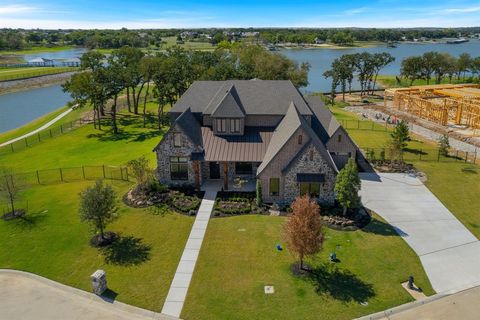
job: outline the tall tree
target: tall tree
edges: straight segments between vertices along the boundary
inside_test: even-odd
[[[466,72],[470,71],[472,64],[472,57],[467,53],[462,53],[458,58],[457,62],[458,76],[459,80],[460,78],[460,77],[463,73],[463,78],[465,78],[465,76]]]
[[[409,80],[410,80],[410,85],[412,85],[415,80],[420,79],[423,77],[422,72],[422,65],[423,61],[422,57],[416,56],[412,56],[406,58],[402,60],[401,67],[401,76]]]
[[[131,100],[133,103],[133,112],[138,115],[139,102],[141,93],[145,85],[143,75],[145,75],[141,72],[140,63],[145,54],[141,49],[125,46],[117,50],[112,53],[115,57],[124,80],[124,86],[127,90],[127,103],[130,111]]]
[[[322,230],[322,226],[320,214],[320,209],[317,203],[307,195],[296,198],[291,205],[292,213],[285,225],[284,230],[284,234],[289,250],[299,259],[300,265],[300,269],[304,269],[304,259],[317,253],[321,250],[324,240],[324,235]]]
[[[338,173],[334,190],[338,201],[343,207],[343,215],[346,216],[347,210],[351,208],[355,208],[359,206],[361,202],[358,193],[361,188],[361,182],[359,177],[358,170],[357,166],[354,160],[350,158],[347,163],[345,167]]]

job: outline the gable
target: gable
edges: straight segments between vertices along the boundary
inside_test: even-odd
[[[245,117],[245,112],[241,106],[234,87],[233,84],[226,92],[223,97],[217,105],[213,109],[211,113],[211,117],[218,118],[241,118]]]

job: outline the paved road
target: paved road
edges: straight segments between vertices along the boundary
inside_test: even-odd
[[[28,273],[17,271],[0,269],[0,319],[17,320],[63,320],[67,319],[76,320],[145,320],[160,319],[167,320],[172,318],[161,314],[127,305],[122,303],[105,301],[93,294],[63,285],[53,281]]]
[[[176,317],[180,317],[191,280],[199,254],[213,208],[217,192],[217,187],[213,185],[210,187],[207,186],[206,191],[198,212],[190,234],[179,263],[161,313]]]
[[[70,108],[69,109],[62,113],[57,116],[56,117],[40,127],[34,130],[23,135],[5,142],[0,144],[0,147],[2,147],[23,139],[38,133],[39,132],[49,127],[64,117],[68,114],[74,109]]]
[[[455,217],[417,178],[404,174],[366,173],[361,175],[362,183],[361,197],[365,206],[375,211],[391,224],[419,256],[425,270],[435,291],[439,293],[454,292],[480,285],[480,241],[466,228]]]

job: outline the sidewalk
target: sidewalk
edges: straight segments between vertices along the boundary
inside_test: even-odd
[[[216,188],[207,188],[188,239],[169,290],[162,312],[164,314],[176,317],[180,317],[191,280],[199,254],[200,250],[206,231],[217,193]]]

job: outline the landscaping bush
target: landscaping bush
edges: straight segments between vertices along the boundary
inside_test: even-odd
[[[172,192],[171,198],[170,202],[172,207],[177,210],[184,213],[190,213],[190,211],[195,211],[199,208],[200,204],[200,198],[199,198],[195,196],[190,196],[183,194],[179,192]]]
[[[215,210],[220,212],[224,214],[246,214],[252,211],[251,201],[247,199],[237,197],[233,197],[226,200],[217,199],[215,206]]]

